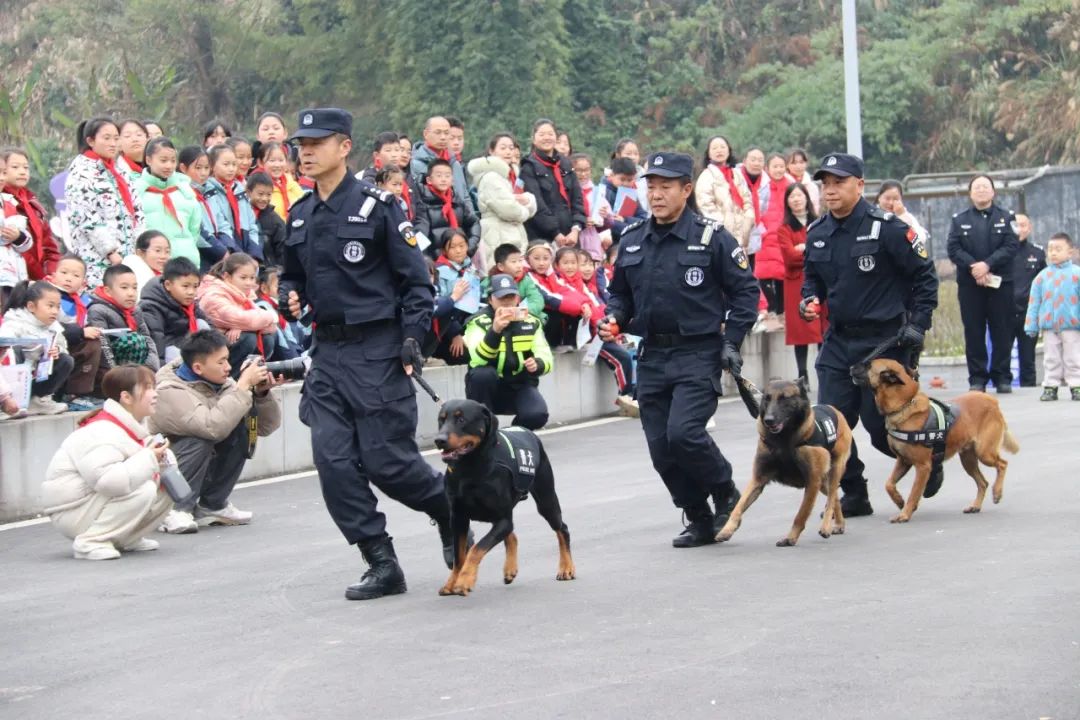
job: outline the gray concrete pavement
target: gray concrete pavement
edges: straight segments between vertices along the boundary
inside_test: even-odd
[[[101,564],[71,560],[69,543],[45,525],[0,532],[0,639],[0,718],[645,718],[1055,718],[1080,718],[1080,498],[1076,471],[1079,403],[1040,404],[1027,388],[1002,401],[1023,450],[1012,461],[1003,503],[972,517],[961,514],[975,488],[954,459],[939,497],[926,501],[909,525],[893,526],[882,485],[892,462],[874,452],[860,429],[877,515],[850,521],[848,534],[823,541],[810,527],[796,548],[773,547],[788,529],[800,496],[795,490],[770,486],[730,543],[686,551],[669,547],[680,520],[649,464],[639,424],[624,420],[547,435],[578,570],[576,582],[555,582],[556,540],[528,501],[517,513],[522,572],[512,586],[501,585],[501,549],[489,556],[475,593],[467,599],[436,596],[444,578],[435,530],[421,517],[389,501],[383,503],[410,586],[405,596],[364,603],[346,602],[342,590],[363,571],[358,552],[344,544],[323,508],[314,477],[239,489],[233,500],[256,513],[255,524],[162,539],[161,551]],[[714,434],[745,485],[756,433],[738,402],[721,405]]]

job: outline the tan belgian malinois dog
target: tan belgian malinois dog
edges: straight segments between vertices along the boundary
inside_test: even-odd
[[[918,440],[934,414],[931,399],[921,392],[919,384],[900,362],[880,358],[872,361],[867,374],[877,407],[884,417],[889,436],[889,446],[896,455],[896,464],[886,484],[886,490],[901,512],[890,519],[895,523],[908,522],[916,509],[925,489],[932,468],[934,447]],[[993,488],[993,503],[999,503],[1002,497],[1007,461],[1001,457],[1001,449],[1016,454],[1019,450],[1019,444],[1008,428],[997,400],[984,392],[969,392],[954,398],[949,409],[955,416],[955,421],[949,428],[933,428],[933,432],[944,431],[944,461],[959,453],[964,470],[976,481],[977,492],[974,502],[964,509],[965,513],[979,513],[989,484],[979,468],[979,463],[996,468],[997,473]],[[912,466],[916,469],[915,480],[906,503],[895,487]],[[916,441],[901,439],[897,436],[905,436]]]
[[[773,381],[762,397],[757,422],[759,437],[751,481],[726,523],[714,538],[719,542],[727,541],[740,526],[742,515],[759,496],[769,482],[776,482],[804,490],[803,498],[789,533],[775,545],[782,547],[795,545],[804,529],[819,491],[828,497],[819,534],[825,538],[844,532],[845,524],[839,500],[839,483],[849,457],[852,440],[851,431],[842,414],[830,406],[812,406],[809,400],[805,379],[797,382]]]

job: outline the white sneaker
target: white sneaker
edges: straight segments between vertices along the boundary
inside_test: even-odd
[[[43,396],[41,397],[32,397],[28,405],[27,411],[29,415],[48,415],[59,414],[67,411],[67,404],[56,402],[51,397]]]
[[[122,552],[144,552],[155,551],[159,549],[160,545],[158,541],[144,537],[139,539],[134,543],[130,545],[121,547]]]
[[[228,503],[225,507],[219,510],[209,510],[198,504],[195,509],[196,522],[201,526],[226,525],[245,525],[251,522],[253,516],[252,512],[239,510],[232,503]]]
[[[104,543],[99,545],[95,544],[90,550],[74,550],[74,558],[78,559],[98,561],[103,560],[111,560],[120,558],[120,553],[112,544]]]
[[[158,532],[170,534],[186,534],[198,532],[198,525],[193,517],[191,513],[175,510],[171,510],[165,517],[162,523],[158,528]]]
[[[616,403],[626,415],[626,416],[635,418],[640,417],[640,410],[637,400],[628,395],[619,395],[616,400]]]

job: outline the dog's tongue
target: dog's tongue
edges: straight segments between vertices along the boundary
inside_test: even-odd
[[[770,432],[775,434],[781,432],[784,426],[784,423],[778,423],[770,428]]]

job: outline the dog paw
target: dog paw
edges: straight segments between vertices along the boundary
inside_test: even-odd
[[[716,542],[725,542],[729,540],[733,536],[733,532],[722,530],[716,534],[715,538],[714,538]]]
[[[565,581],[574,580],[576,577],[576,569],[573,567],[558,570],[556,577],[557,581]]]
[[[440,588],[439,593],[440,596],[449,596],[454,594],[454,589],[448,585]]]
[[[981,512],[981,508],[974,505],[972,505],[967,507],[962,511],[966,514],[973,514]]]
[[[508,573],[504,574],[504,584],[510,585],[515,579],[517,574],[516,572],[512,573]]]
[[[822,538],[827,539],[831,536],[832,532],[825,528],[821,528],[818,533]]]
[[[840,535],[844,534],[845,530],[846,529],[842,526],[835,526],[832,532],[833,535]]]
[[[795,546],[797,541],[787,537],[777,541],[776,546],[779,547],[791,547]]]
[[[459,585],[455,585],[451,592],[455,595],[463,597],[467,597],[473,588],[469,586]]]
[[[910,520],[910,516],[901,513],[892,517],[890,520],[891,523],[906,523]]]
[[[992,499],[994,504],[998,504],[1001,502],[1002,498],[1002,494],[994,494]]]

